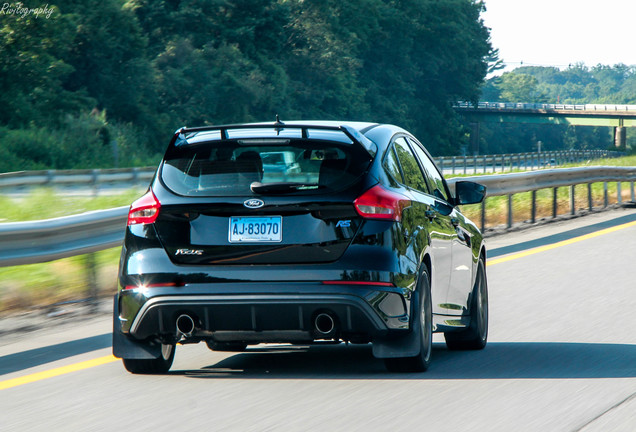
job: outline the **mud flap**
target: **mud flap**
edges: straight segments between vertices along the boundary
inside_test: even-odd
[[[119,321],[118,298],[115,294],[113,313],[112,351],[114,357],[129,359],[155,359],[161,357],[161,344],[138,341],[122,333],[119,327]]]
[[[420,325],[415,325],[411,322],[412,330],[405,334],[388,338],[374,339],[372,343],[372,351],[375,358],[399,358],[414,357],[418,355],[420,351]],[[419,302],[416,292],[411,301],[416,304]],[[417,313],[417,309],[411,306],[410,310]]]
[[[392,358],[413,357],[418,355],[420,350],[420,342],[419,344],[420,335],[418,334],[419,330],[415,330],[409,332],[405,335],[389,339],[374,339],[372,343],[372,348],[374,357],[379,358]]]

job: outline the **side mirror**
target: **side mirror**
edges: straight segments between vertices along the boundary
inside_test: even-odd
[[[482,203],[486,195],[486,186],[470,181],[457,181],[455,184],[455,205],[462,205]]]

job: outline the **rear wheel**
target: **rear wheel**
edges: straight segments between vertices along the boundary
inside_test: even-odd
[[[414,328],[419,334],[419,341],[420,347],[419,354],[413,357],[389,358],[385,358],[385,365],[388,370],[394,372],[423,372],[427,370],[430,363],[432,348],[432,304],[430,294],[430,284],[427,271],[423,271],[420,275],[419,288],[416,293],[419,301],[419,310],[414,320]]]
[[[206,340],[206,343],[209,349],[216,351],[243,352],[247,348],[247,344],[239,342],[219,342],[212,340]]]
[[[134,374],[162,374],[168,372],[173,362],[175,353],[175,345],[171,344],[162,344],[160,357],[156,359],[122,359],[125,369]]]
[[[470,309],[471,311],[471,322],[467,329],[457,332],[448,332],[444,334],[447,347],[451,350],[479,350],[484,348],[487,344],[488,328],[488,296],[487,281],[484,260],[480,258],[477,269],[477,275],[473,289]]]

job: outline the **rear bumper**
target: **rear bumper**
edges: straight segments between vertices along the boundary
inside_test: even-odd
[[[238,283],[234,284],[197,284],[180,287],[123,290],[118,294],[119,326],[120,331],[137,339],[177,337],[176,320],[182,314],[190,315],[194,319],[196,328],[191,337],[202,339],[210,338],[220,341],[267,342],[278,342],[319,339],[323,337],[315,331],[315,317],[321,313],[327,313],[334,318],[337,336],[346,340],[371,340],[385,337],[394,331],[401,333],[409,328],[409,304],[407,296],[401,289],[372,286],[324,285],[320,283],[285,283],[273,284]]]

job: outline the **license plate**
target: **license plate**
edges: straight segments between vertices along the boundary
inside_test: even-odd
[[[229,232],[229,242],[233,243],[256,242],[282,242],[282,216],[264,217],[230,217]]]

